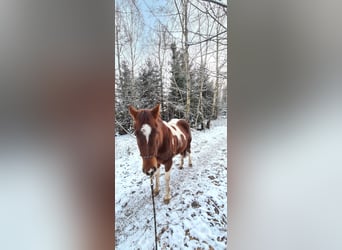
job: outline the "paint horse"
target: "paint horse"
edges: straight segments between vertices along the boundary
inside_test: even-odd
[[[191,133],[189,125],[184,119],[173,119],[169,122],[163,121],[160,117],[160,103],[152,109],[144,109],[138,110],[131,106],[129,106],[129,111],[134,121],[134,126],[137,142],[142,160],[142,169],[144,173],[152,177],[154,175],[156,183],[154,191],[154,196],[159,195],[159,188],[160,166],[162,163],[165,167],[165,175],[166,193],[164,199],[164,203],[168,204],[171,198],[170,191],[170,175],[172,164],[172,160],[175,155],[180,154],[181,158],[180,169],[183,169],[184,157],[188,154],[188,163],[190,167],[192,166],[191,159]]]

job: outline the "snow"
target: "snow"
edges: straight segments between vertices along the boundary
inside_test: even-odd
[[[163,198],[165,191],[164,166],[161,170],[160,193],[155,199],[158,241],[158,249],[217,249],[226,249],[227,242],[227,119],[219,119],[212,122],[212,128],[202,131],[192,130],[192,167],[188,167],[187,157],[182,170],[178,169],[180,161],[180,156],[176,156],[171,171],[171,179],[170,184],[172,197],[169,204],[163,204]],[[154,226],[150,182],[149,178],[142,171],[141,160],[135,138],[131,135],[115,136],[115,249],[154,249]]]

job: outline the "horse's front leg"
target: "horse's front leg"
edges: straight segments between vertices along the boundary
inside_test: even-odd
[[[159,193],[160,176],[160,165],[159,163],[156,171],[154,174],[155,178],[155,182],[156,184],[153,192],[154,196],[157,196]]]
[[[167,204],[168,204],[171,198],[170,189],[170,176],[171,172],[172,160],[171,160],[165,164],[165,181],[166,193],[164,199],[164,203]]]

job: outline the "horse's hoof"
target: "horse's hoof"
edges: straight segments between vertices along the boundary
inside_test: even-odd
[[[164,204],[169,204],[170,200],[170,198],[164,198]]]
[[[183,166],[180,166],[179,169],[183,169]]]
[[[191,164],[190,162],[189,167],[192,167],[192,163]]]
[[[156,196],[159,194],[159,190],[154,190],[153,195]]]

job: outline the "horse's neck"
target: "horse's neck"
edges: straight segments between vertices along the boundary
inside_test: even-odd
[[[168,125],[164,124],[168,122],[164,121],[160,118],[159,117],[158,121],[161,126],[164,132],[165,130],[166,132],[167,127],[167,126]]]
[[[162,140],[163,142],[168,141],[166,140],[170,138],[170,134],[168,132],[167,134],[168,128],[167,126],[162,119],[159,119],[158,122],[160,124],[158,124],[161,128],[161,134],[163,135],[161,135],[163,139]]]

